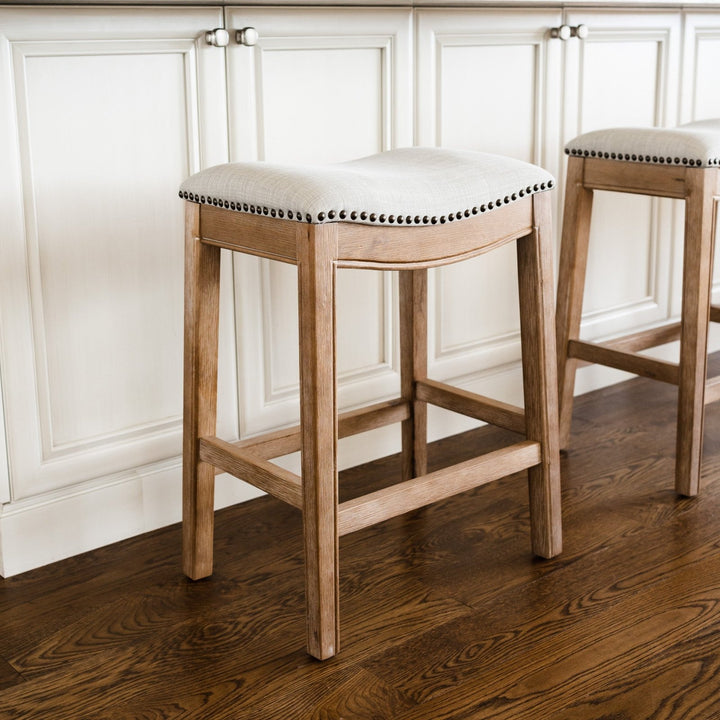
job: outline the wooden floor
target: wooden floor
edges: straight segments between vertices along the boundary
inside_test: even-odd
[[[491,718],[546,720],[709,720],[720,717],[720,405],[708,409],[703,493],[696,499],[678,499],[673,492],[674,389],[642,379],[582,397],[576,407],[572,449],[563,461],[565,553],[551,562],[530,555],[525,478],[517,476],[343,538],[341,545],[342,650],[338,657],[322,664],[305,656],[301,524],[299,512],[267,497],[218,513],[215,576],[194,584],[180,573],[180,531],[178,525],[0,582],[0,718],[56,720],[178,719],[471,720]],[[482,429],[433,446],[434,466],[460,460],[497,444],[502,433]],[[341,480],[345,496],[397,479],[400,464],[395,457],[344,473]]]

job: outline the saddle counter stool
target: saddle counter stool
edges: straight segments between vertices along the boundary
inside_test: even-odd
[[[553,178],[539,167],[499,156],[429,148],[405,148],[346,163],[315,167],[252,163],[219,165],[189,177],[179,192],[186,202],[186,249],[183,552],[185,574],[194,580],[212,573],[213,485],[216,470],[230,473],[299,508],[303,514],[305,557],[308,653],[323,660],[339,650],[338,591],[338,537],[527,468],[529,480],[532,548],[537,555],[550,558],[561,550],[558,423],[549,194]],[[219,266],[221,248],[296,264],[298,270],[301,426],[231,444],[215,437]],[[515,407],[429,380],[426,371],[426,269],[470,258],[512,241],[517,241],[524,407]],[[400,270],[401,397],[337,416],[335,355],[335,269],[342,267]],[[397,485],[338,504],[336,438],[401,421],[403,478]],[[428,402],[523,433],[527,439],[428,475],[426,468],[426,406]],[[269,462],[270,458],[301,450],[301,477]]]
[[[673,129],[641,128],[614,128],[586,133],[572,140],[565,148],[569,156],[557,299],[557,320],[561,421],[561,447],[568,447],[576,367],[579,361],[601,364],[678,385],[678,401],[675,488],[680,495],[693,496],[699,492],[704,412],[704,405],[720,398],[720,378],[707,380],[707,341],[709,321],[720,321],[720,307],[710,307],[716,206],[720,189],[720,120],[707,120],[686,124]],[[579,336],[594,189],[681,199],[685,201],[685,219],[681,318],[679,322],[599,343],[581,341]],[[639,355],[639,351],[673,341],[680,338],[680,363],[672,363]]]

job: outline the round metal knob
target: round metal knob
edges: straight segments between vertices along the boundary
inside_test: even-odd
[[[582,40],[588,37],[589,33],[589,29],[585,24],[580,24],[571,28],[571,32],[572,36]]]
[[[227,30],[222,28],[218,28],[211,31],[207,31],[205,35],[206,42],[210,45],[217,47],[225,47],[229,44],[230,36]]]
[[[236,32],[236,40],[239,45],[252,46],[256,45],[259,39],[259,34],[254,27],[246,27]]]
[[[560,27],[551,29],[550,34],[551,38],[557,38],[564,41],[568,40],[572,35],[572,30],[570,26],[566,25],[561,25]]]

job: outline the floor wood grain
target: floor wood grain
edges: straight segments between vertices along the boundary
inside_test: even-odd
[[[341,655],[322,664],[304,652],[304,612],[301,519],[298,511],[267,496],[217,513],[215,575],[193,584],[180,571],[180,528],[174,526],[0,582],[0,720],[709,720],[720,719],[720,405],[707,409],[702,495],[693,499],[678,498],[673,491],[675,389],[639,379],[582,397],[576,403],[571,450],[563,458],[564,554],[548,562],[531,557],[526,482],[521,474],[341,538]],[[497,447],[513,435],[485,427],[431,446],[431,470]],[[392,456],[342,474],[342,500],[385,486],[401,478],[400,459]]]

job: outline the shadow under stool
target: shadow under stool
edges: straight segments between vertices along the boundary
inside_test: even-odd
[[[720,120],[706,120],[687,124],[673,129],[643,128],[614,128],[590,132],[577,137],[565,147],[569,154],[557,300],[557,325],[561,419],[561,447],[566,448],[569,442],[576,368],[580,362],[604,365],[678,386],[678,398],[675,488],[680,495],[693,496],[699,491],[702,450],[704,405],[720,398],[720,377],[707,380],[707,347],[709,321],[720,322],[720,307],[711,306],[711,295],[716,209],[720,188]],[[680,199],[685,201],[685,216],[681,318],[679,322],[630,334],[604,342],[589,342],[579,339],[594,189]],[[677,340],[681,341],[679,364],[641,355],[640,351]]]
[[[266,163],[223,164],[189,177],[179,192],[186,202],[186,239],[183,530],[184,573],[195,580],[212,574],[213,490],[215,472],[229,472],[303,511],[308,653],[322,660],[339,652],[338,540],[341,536],[511,474],[528,470],[532,550],[548,559],[561,551],[558,413],[553,291],[550,193],[554,180],[541,168],[501,156],[432,148],[406,148],[329,166],[288,166]],[[232,444],[216,437],[218,305],[221,248],[294,264],[298,274],[301,425]],[[524,407],[515,407],[427,378],[427,270],[488,252],[512,241],[517,245]],[[401,379],[400,397],[337,416],[335,288],[338,268],[399,270]],[[398,484],[346,502],[338,503],[337,440],[341,437],[401,422],[403,476]],[[428,475],[426,465],[426,409],[429,403],[525,434],[526,439]],[[301,450],[301,476],[271,463],[269,459]]]

